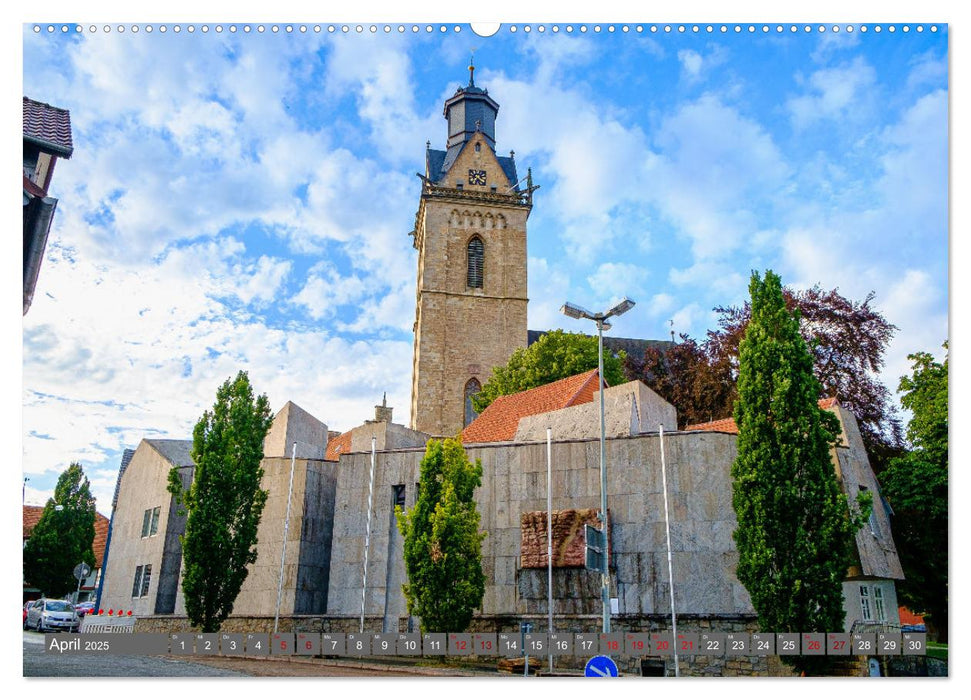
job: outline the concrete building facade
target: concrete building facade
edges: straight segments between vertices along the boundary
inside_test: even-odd
[[[326,608],[336,475],[336,464],[323,460],[328,434],[327,426],[292,403],[287,403],[277,414],[264,442],[262,489],[269,491],[257,535],[257,561],[252,565],[234,605],[234,615],[275,615],[281,567],[283,563],[283,593],[280,610],[283,615],[324,613]],[[194,474],[190,440],[144,440],[139,444],[119,479],[117,503],[112,518],[112,538],[100,608],[131,610],[133,615],[186,614],[181,586],[183,569],[181,536],[185,531],[186,518],[167,489],[169,470],[177,468],[185,489],[190,485]],[[290,508],[289,528],[285,527],[288,503]],[[291,472],[294,485],[290,493]]]

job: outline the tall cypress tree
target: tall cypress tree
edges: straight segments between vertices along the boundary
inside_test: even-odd
[[[398,526],[404,538],[404,558],[408,579],[403,588],[410,614],[420,617],[422,632],[460,632],[469,626],[475,609],[481,606],[485,590],[485,579],[481,565],[481,541],[486,535],[478,531],[480,519],[473,497],[474,489],[481,484],[482,468],[478,459],[474,464],[469,461],[462,445],[456,438],[443,441],[429,440],[420,469],[420,491],[414,507],[408,513],[397,508]]]
[[[185,532],[182,537],[184,568],[182,587],[189,621],[206,632],[215,632],[232,611],[235,600],[247,575],[247,566],[256,560],[257,530],[268,493],[261,489],[263,442],[272,422],[267,396],[262,395],[255,399],[247,374],[242,371],[219,387],[212,411],[206,411],[194,428],[192,457],[196,465],[192,485],[184,492],[177,468],[169,472],[169,491],[183,502],[188,513]]]
[[[818,407],[821,386],[813,374],[813,358],[799,331],[799,313],[786,311],[780,277],[767,270],[764,281],[754,272],[750,284],[752,317],[740,346],[738,394],[734,417],[739,429],[737,457],[732,467],[734,508],[738,524],[733,536],[740,556],[736,574],[750,595],[762,630],[774,632],[841,632],[845,623],[842,584],[852,560],[855,531],[866,512],[852,518],[836,477],[830,454],[840,430],[836,417]],[[821,672],[826,668],[825,657],[797,656],[781,658],[804,672]]]
[[[49,499],[23,550],[23,568],[25,580],[42,591],[45,596],[61,596],[76,592],[77,580],[73,575],[73,568],[83,561],[93,568],[95,561],[93,548],[95,513],[95,500],[90,491],[89,481],[84,475],[82,465],[73,462],[60,476],[56,485],[53,498]]]

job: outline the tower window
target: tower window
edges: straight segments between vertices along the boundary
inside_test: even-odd
[[[405,484],[392,485],[392,508],[397,507],[405,508]]]
[[[472,404],[472,397],[481,391],[481,386],[477,379],[472,378],[465,384],[464,394],[465,416],[464,421],[464,425],[468,425],[479,416],[475,411]]]
[[[471,288],[483,288],[484,251],[484,246],[482,241],[477,235],[469,241],[468,248],[468,259],[467,286]]]

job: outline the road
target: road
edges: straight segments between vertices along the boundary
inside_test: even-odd
[[[246,677],[254,674],[236,670],[217,668],[172,657],[114,655],[104,657],[84,655],[60,655],[44,652],[44,635],[33,631],[23,631],[23,676],[28,677]]]

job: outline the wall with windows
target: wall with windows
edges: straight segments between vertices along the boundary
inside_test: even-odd
[[[131,610],[134,615],[155,614],[160,581],[164,582],[162,599],[168,602],[166,612],[175,612],[174,597],[181,552],[176,536],[173,543],[173,532],[184,530],[184,519],[173,518],[175,511],[167,486],[169,470],[175,465],[153,446],[150,441],[142,440],[120,480],[119,495],[113,516],[112,536],[104,583],[101,606],[105,610]],[[174,581],[170,575],[174,566],[176,574]],[[167,579],[162,572],[170,574]]]
[[[859,579],[844,582],[843,589],[846,614],[846,628],[851,629],[855,625],[883,625],[900,626],[897,597],[894,582],[890,580],[876,579]]]

